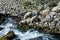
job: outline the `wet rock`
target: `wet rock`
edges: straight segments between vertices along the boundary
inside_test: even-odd
[[[8,36],[6,37],[10,40],[14,38],[15,36],[14,32],[13,31],[9,31],[6,36]]]
[[[13,31],[9,31],[7,34],[7,35],[0,37],[0,40],[12,40],[15,36],[15,35]]]
[[[18,14],[14,13],[10,15],[12,16],[16,16],[17,18]]]
[[[9,39],[5,36],[1,37],[0,36],[0,40],[7,40]]]

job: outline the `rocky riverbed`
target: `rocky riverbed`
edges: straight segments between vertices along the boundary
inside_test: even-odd
[[[0,0],[0,30],[3,30],[3,31],[0,31],[0,33],[2,35],[2,37],[0,37],[0,40],[12,40],[13,39],[13,40],[20,40],[21,39],[21,40],[30,40],[31,39],[31,40],[40,40],[41,39],[41,40],[44,40],[44,38],[43,39],[41,39],[41,37],[37,36],[36,37],[38,37],[38,39],[32,39],[35,38],[33,34],[32,38],[30,36],[29,37],[27,37],[28,36],[28,34],[31,34],[32,35],[33,33],[36,33],[36,36],[39,31],[41,33],[42,32],[42,33],[47,33],[48,34],[56,35],[59,34],[60,35],[60,1],[59,0],[51,1],[51,0],[49,1],[49,0],[41,1],[41,3],[39,3],[39,5],[36,5],[37,4],[35,0],[31,0],[31,1],[30,0]],[[28,31],[27,30],[33,29],[38,31],[37,33],[34,31],[32,32],[31,33],[29,31],[27,32],[28,33],[23,35],[23,37],[19,35],[19,33],[22,33],[20,32],[22,30],[22,32]],[[14,36],[16,36],[16,34],[18,34],[19,36],[18,39],[14,39],[15,37]],[[7,31],[5,35],[4,33],[2,34],[2,32],[4,32],[4,30]],[[10,25],[15,24],[12,27]],[[15,28],[14,28],[16,26],[17,29],[15,30]],[[1,26],[2,24],[4,24],[4,26]],[[13,30],[10,30],[10,28],[12,29],[13,28]],[[7,24],[4,24],[4,23],[7,23]],[[27,36],[24,36],[24,35],[27,35]],[[48,40],[48,38],[45,39]],[[56,40],[59,40],[59,39],[56,39]],[[18,29],[20,30],[18,31]],[[24,37],[26,37],[25,39]],[[18,33],[15,33],[18,32]],[[13,21],[13,20],[15,20]],[[13,23],[11,24],[11,23]],[[3,30],[3,29],[5,29]],[[54,40],[52,39],[52,40]],[[51,4],[52,4],[52,5]],[[11,19],[12,19],[12,20]],[[6,21],[7,20],[7,21]],[[6,30],[7,29],[7,30]],[[9,30],[8,30],[9,29]],[[10,31],[9,31],[10,30]],[[15,30],[15,31],[14,31]],[[16,31],[16,32],[15,32]],[[39,34],[40,35],[40,34]],[[22,38],[21,37],[22,37]],[[30,37],[30,38],[29,37]]]

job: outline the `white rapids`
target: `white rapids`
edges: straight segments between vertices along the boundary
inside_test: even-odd
[[[0,33],[0,37],[7,34],[9,31],[13,31],[17,37],[17,38],[13,40],[16,40],[18,39],[23,40],[27,40],[39,37],[42,37],[42,40],[49,40],[50,37],[52,40],[53,40],[53,38],[47,34],[40,33],[37,31],[33,29],[31,29],[24,33],[20,32],[17,28],[17,25],[12,23],[15,22],[15,21],[10,18],[8,18],[8,19],[5,23],[5,24],[0,25],[0,27],[1,27],[5,28],[1,30]]]

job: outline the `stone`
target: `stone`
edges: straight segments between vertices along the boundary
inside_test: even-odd
[[[0,36],[0,40],[12,40],[15,36],[14,32],[12,31],[10,31],[7,33],[8,34],[1,37]]]
[[[18,14],[14,13],[12,14],[10,15],[12,16],[18,16]]]
[[[13,31],[9,31],[6,36],[7,36],[8,39],[12,39],[16,36],[15,35]]]

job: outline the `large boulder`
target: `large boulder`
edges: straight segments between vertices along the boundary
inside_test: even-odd
[[[12,40],[15,36],[14,32],[12,31],[10,31],[7,33],[8,34],[1,37],[0,36],[0,40]]]
[[[7,36],[8,39],[12,39],[16,36],[15,35],[13,31],[9,31],[6,36]]]

